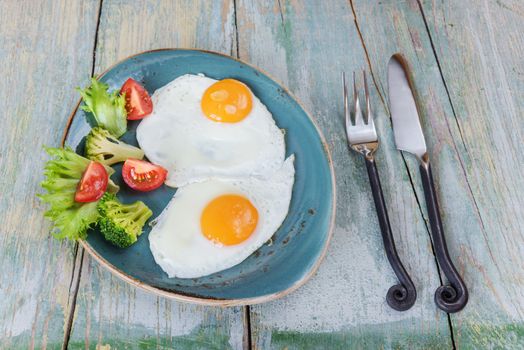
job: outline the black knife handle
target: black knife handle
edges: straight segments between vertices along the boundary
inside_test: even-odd
[[[428,213],[430,222],[432,239],[438,263],[440,267],[450,284],[449,285],[441,286],[436,290],[434,298],[437,306],[442,310],[449,313],[457,312],[463,309],[468,301],[468,291],[461,277],[453,264],[448,251],[444,235],[434,183],[431,168],[428,160],[421,163],[420,168]]]
[[[414,305],[417,296],[415,287],[410,277],[404,267],[397,253],[394,241],[383,195],[378,172],[374,159],[366,157],[366,165],[377,214],[387,257],[400,283],[389,288],[386,298],[388,305],[392,308],[398,311],[404,311],[409,309]]]

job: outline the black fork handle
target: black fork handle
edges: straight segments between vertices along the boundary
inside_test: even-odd
[[[424,191],[431,229],[432,239],[438,263],[440,267],[450,284],[449,285],[441,286],[436,290],[434,298],[437,306],[442,310],[449,313],[457,312],[463,309],[468,301],[468,291],[461,277],[455,267],[449,255],[442,225],[433,177],[429,161],[423,161],[420,166]]]
[[[409,309],[414,305],[417,296],[415,287],[410,277],[404,267],[398,255],[395,245],[388,216],[377,169],[375,162],[373,158],[366,157],[365,160],[377,214],[387,257],[400,283],[389,288],[386,298],[388,305],[392,308],[398,311],[404,311]]]

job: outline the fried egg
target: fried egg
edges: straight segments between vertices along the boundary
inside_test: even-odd
[[[168,205],[157,219],[149,235],[150,248],[156,262],[170,277],[187,278],[195,278],[211,274],[231,267],[240,263],[271,238],[283,222],[289,209],[294,179],[294,156],[290,156],[279,169],[266,179],[249,177],[237,180],[215,179],[180,187]]]
[[[152,114],[139,124],[136,135],[139,144],[149,160],[168,169],[166,185],[176,187],[217,177],[240,178],[251,176],[267,178],[283,165],[285,154],[285,145],[283,131],[278,128],[270,112],[245,84],[237,80],[227,79],[219,81],[200,75],[187,74],[179,77],[155,92],[152,97],[154,107]]]

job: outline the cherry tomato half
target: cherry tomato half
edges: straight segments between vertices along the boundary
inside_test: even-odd
[[[167,170],[158,165],[155,165],[146,161],[129,158],[125,162],[122,169],[122,175],[125,182],[128,186],[135,190],[145,192],[153,190],[161,186],[165,180],[167,175]]]
[[[143,86],[133,79],[129,78],[123,85],[120,92],[125,94],[127,117],[128,120],[138,120],[143,118],[148,115],[152,112],[153,106],[152,101],[148,93]]]
[[[91,161],[84,172],[78,185],[75,195],[75,201],[84,203],[87,202],[94,202],[101,198],[105,192],[108,184],[108,174],[104,166],[100,163]]]

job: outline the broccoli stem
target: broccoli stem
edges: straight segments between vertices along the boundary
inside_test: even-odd
[[[119,162],[122,162],[130,158],[141,159],[144,157],[144,152],[139,148],[125,143],[112,136],[110,132],[100,127],[97,127],[92,129],[86,138],[85,151],[87,158],[97,161],[105,165],[109,166]]]

